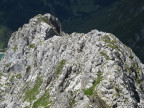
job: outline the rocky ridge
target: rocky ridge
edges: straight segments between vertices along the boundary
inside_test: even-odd
[[[93,30],[87,34],[79,33],[75,33],[69,34],[62,32],[61,25],[57,18],[49,14],[44,15],[38,15],[30,20],[28,24],[26,24],[16,32],[12,34],[8,44],[8,49],[0,62],[0,108],[69,108],[107,108],[111,107],[124,108],[135,108],[139,107],[142,108],[144,103],[144,75],[143,77],[144,67],[140,61],[135,55],[130,48],[126,46],[121,42],[113,34],[97,31],[99,30]]]

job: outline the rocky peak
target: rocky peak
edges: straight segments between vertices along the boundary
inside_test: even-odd
[[[62,32],[60,24],[58,20],[54,17],[49,14],[39,15],[31,19],[29,23],[25,25],[12,35],[9,41],[9,47],[4,56],[0,62],[0,104],[0,108],[48,108],[107,108],[112,107],[125,108],[123,107],[130,108],[128,107],[134,108],[143,106],[144,101],[144,66],[140,61],[135,55],[130,48],[126,46],[120,41],[114,35],[110,33],[101,32],[97,30],[93,30],[87,34],[81,33],[77,33],[67,34]]]
[[[57,18],[56,18],[53,16],[49,14],[41,15],[40,14],[34,17],[35,18],[30,19],[29,23],[24,25],[23,27],[19,28],[18,32],[13,33],[8,45],[9,47],[13,43],[13,39],[16,38],[18,38],[14,41],[18,41],[16,42],[20,43],[19,40],[22,40],[26,44],[28,45],[34,43],[38,43],[36,42],[47,40],[49,38],[54,36],[55,35],[59,35],[60,37],[61,33],[61,25]]]
[[[36,47],[37,45],[43,42],[49,38],[53,37],[55,35],[61,36],[62,32],[61,27],[61,25],[57,18],[49,14],[41,15],[40,14],[31,19],[30,20],[28,24],[24,24],[23,27],[20,27],[17,32],[14,32],[11,37],[8,44],[8,49],[9,49],[6,53],[9,53],[7,54],[11,56],[7,56],[7,57],[15,59],[16,56],[13,55],[17,54],[18,55],[17,58],[18,58],[22,55],[27,52],[27,49]]]

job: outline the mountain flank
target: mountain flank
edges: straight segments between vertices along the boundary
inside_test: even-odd
[[[144,99],[144,66],[130,48],[125,45],[117,38],[113,34],[100,31],[95,29],[87,33],[76,33],[68,34],[63,31],[60,23],[57,18],[49,14],[40,15],[40,14],[29,20],[29,24],[25,24],[15,32],[12,35],[10,39],[8,44],[8,48],[0,62],[0,108],[113,108],[132,108],[143,107]]]

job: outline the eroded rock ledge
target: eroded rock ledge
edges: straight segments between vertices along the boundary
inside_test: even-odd
[[[99,30],[93,30],[86,34],[80,33],[76,33],[68,34],[63,32],[60,24],[57,18],[49,14],[43,15],[38,15],[30,20],[28,24],[26,24],[21,28],[17,32],[13,33],[9,41],[8,48],[4,56],[0,62],[0,108],[50,108],[107,108],[111,107],[124,108],[133,108],[142,107],[144,102],[144,76],[143,78],[144,66],[140,61],[135,55],[130,48],[121,43],[113,34],[97,31]]]

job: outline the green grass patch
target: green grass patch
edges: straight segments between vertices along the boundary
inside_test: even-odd
[[[39,20],[42,21],[48,24],[50,23],[48,19],[45,17],[43,17]]]
[[[15,75],[12,75],[12,76],[9,81],[12,82],[14,81]]]
[[[110,60],[109,56],[103,51],[99,53],[107,59],[105,60]]]
[[[87,89],[85,89],[81,90],[83,91],[85,95],[90,96],[94,94],[95,87],[100,84],[100,83],[102,80],[102,72],[100,70],[98,73],[98,77],[96,81],[94,82],[93,86]]]
[[[29,106],[25,106],[27,107],[23,107],[26,108],[31,108]]]
[[[114,36],[112,41],[108,35],[105,35],[102,39],[105,43],[114,44],[117,42],[114,38]]]
[[[109,47],[113,49],[117,49],[115,50],[120,51],[124,56],[124,52],[120,50],[120,49],[117,45],[111,44],[107,44],[107,47]]]
[[[116,96],[117,98],[119,96],[120,92],[119,88],[115,87],[114,88],[116,92],[112,97]]]
[[[6,77],[6,76],[0,69],[0,78],[2,76]]]
[[[39,89],[42,83],[42,81],[41,77],[37,77],[37,78],[33,87],[34,88],[28,89],[26,90],[25,95],[24,101],[28,100],[29,102],[30,100],[30,103],[34,100],[36,99],[36,95],[39,94]]]
[[[74,106],[76,102],[74,98],[70,103],[70,108],[73,108],[73,104]]]
[[[134,63],[133,63],[132,64],[132,65],[134,69],[137,73],[138,75],[140,71],[139,65],[138,67],[138,64]]]
[[[125,67],[128,72],[132,72],[132,71],[128,64],[126,64]]]
[[[50,107],[52,103],[51,99],[50,101],[50,96],[48,91],[44,91],[46,92],[36,101],[34,103],[32,108],[38,108],[42,107],[46,108],[50,108]]]
[[[136,76],[136,83],[139,84],[143,81],[140,79],[140,71],[142,71],[140,67],[139,68],[138,64],[133,62],[132,64],[133,68],[135,71],[137,75]]]
[[[3,64],[6,66],[4,67],[9,67],[11,64],[12,63]]]
[[[112,40],[110,39],[108,35],[106,35],[101,39],[104,39],[102,40],[108,44],[106,46],[111,48],[114,49],[118,49],[116,50],[121,51],[119,47],[116,45],[114,44],[117,43],[116,38],[115,40],[113,36],[110,36],[114,39]],[[122,53],[123,53],[123,52],[122,51]]]
[[[118,93],[121,91],[116,87],[115,86],[115,91]]]
[[[35,44],[30,44],[29,47],[31,48],[35,48]]]
[[[43,15],[39,14],[37,15],[35,16],[37,17],[41,17]]]
[[[17,49],[18,49],[16,44],[13,49],[13,50],[15,53]]]
[[[26,70],[26,73],[29,74],[31,70],[31,66],[29,65]]]
[[[20,79],[22,78],[21,73],[17,74],[12,75],[9,81],[12,83],[13,82],[15,78]]]
[[[66,63],[66,60],[63,59],[63,60],[59,62],[56,70],[56,74],[60,74],[62,72],[63,68]]]
[[[3,75],[2,71],[1,73],[0,71],[0,80]]]
[[[139,77],[136,78],[136,83],[139,84],[141,83],[141,81]]]
[[[20,73],[16,75],[16,78],[21,79],[22,77],[21,73]]]
[[[107,43],[111,43],[111,41],[108,35],[106,35],[102,38],[103,40],[103,41]]]
[[[134,57],[131,55],[128,57],[132,60]]]
[[[121,51],[119,47],[117,45],[111,44],[107,44],[107,46],[112,48],[113,49],[118,49],[116,50]]]

